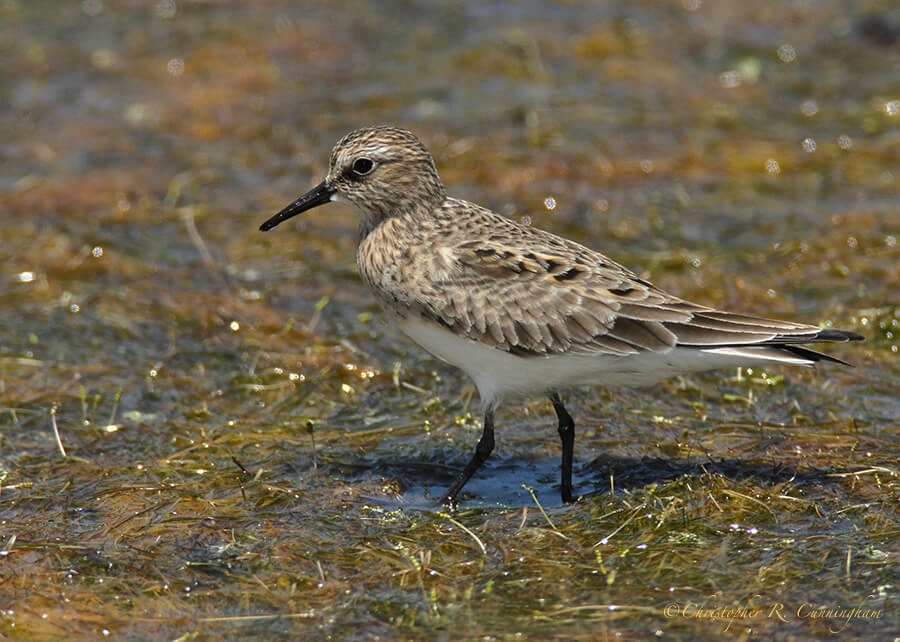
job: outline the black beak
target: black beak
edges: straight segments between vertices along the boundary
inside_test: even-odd
[[[317,206],[330,202],[336,190],[330,187],[325,180],[318,185],[273,216],[260,226],[260,231],[269,231],[284,221],[294,216],[302,213]]]

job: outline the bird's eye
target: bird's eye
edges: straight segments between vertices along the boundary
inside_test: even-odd
[[[352,168],[354,172],[358,175],[364,175],[369,173],[373,169],[374,165],[373,161],[367,158],[359,158],[353,163]]]

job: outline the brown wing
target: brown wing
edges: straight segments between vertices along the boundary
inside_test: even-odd
[[[535,228],[525,228],[494,214],[497,225],[512,224],[497,234],[474,240],[461,240],[444,246],[440,268],[423,264],[421,269],[445,274],[444,279],[419,279],[419,283],[431,282],[431,291],[417,293],[416,303],[422,314],[458,334],[516,354],[547,355],[563,353],[625,355],[645,351],[665,352],[675,346],[714,347],[800,343],[819,340],[820,329],[813,326],[770,320],[718,311],[671,296],[595,251]]]

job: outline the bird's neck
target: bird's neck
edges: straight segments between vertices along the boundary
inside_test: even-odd
[[[390,219],[399,219],[406,225],[414,227],[427,226],[431,220],[439,216],[443,204],[447,197],[443,194],[436,194],[431,198],[406,201],[397,206],[367,209],[361,212],[359,227],[359,242],[361,243],[374,231]]]

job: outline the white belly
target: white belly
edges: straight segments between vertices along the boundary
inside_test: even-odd
[[[461,337],[433,323],[416,318],[402,320],[399,325],[406,334],[433,355],[463,370],[475,381],[484,406],[493,406],[509,394],[542,394],[557,390],[581,386],[646,386],[676,375],[755,363],[777,362],[808,366],[810,361],[788,358],[768,348],[745,349],[741,354],[725,349],[674,348],[666,352],[647,352],[629,356],[593,355],[565,355],[522,357]]]

